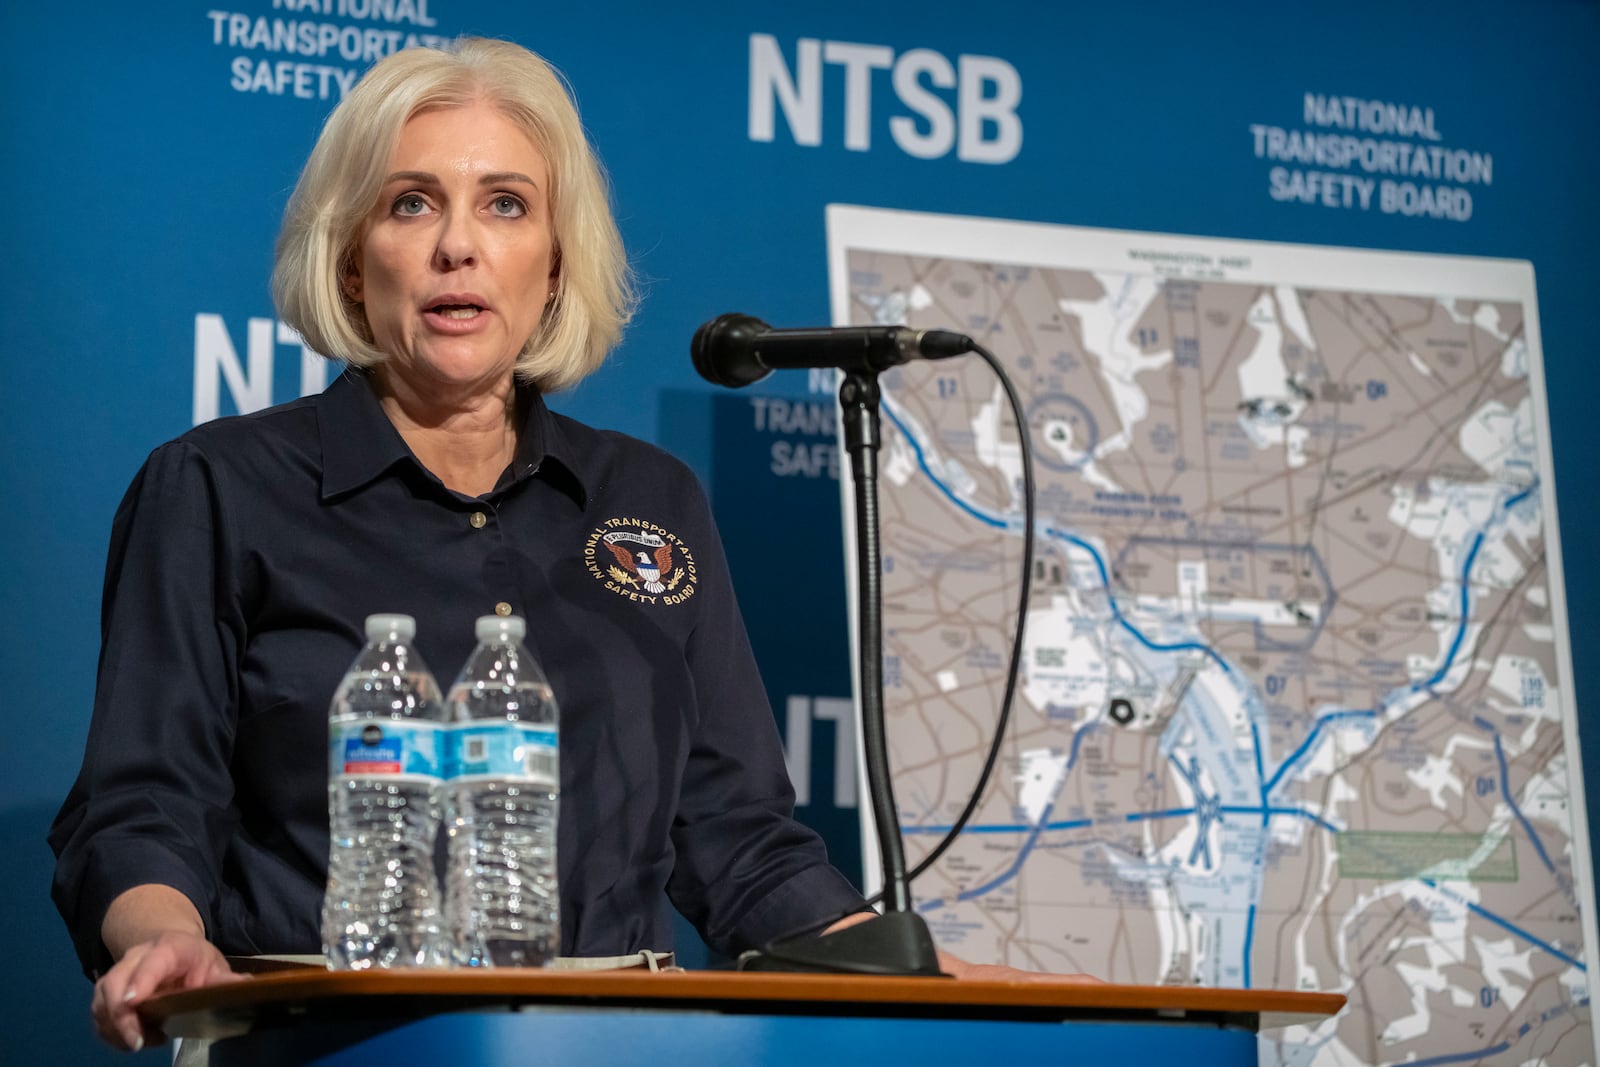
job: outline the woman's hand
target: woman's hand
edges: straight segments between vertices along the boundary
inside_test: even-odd
[[[96,983],[90,1012],[98,1035],[115,1048],[135,1051],[166,1040],[164,1033],[141,1016],[138,1009],[151,998],[173,991],[245,978],[232,971],[221,952],[205,939],[203,922],[188,899],[171,887],[152,885],[136,887],[115,898],[102,924],[102,939],[117,961]]]

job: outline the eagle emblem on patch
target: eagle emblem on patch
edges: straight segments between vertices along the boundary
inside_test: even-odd
[[[609,590],[636,602],[671,604],[681,603],[695,594],[697,587],[697,573],[692,553],[675,534],[650,521],[633,518],[613,518],[591,531],[584,552],[586,569]]]
[[[647,592],[659,594],[666,591],[666,586],[661,579],[665,575],[670,575],[669,580],[681,579],[681,572],[674,571],[671,545],[663,544],[653,547],[653,552],[638,547],[635,541],[620,539],[606,542],[621,568],[642,581]],[[627,576],[613,567],[611,577],[615,580],[627,582]]]

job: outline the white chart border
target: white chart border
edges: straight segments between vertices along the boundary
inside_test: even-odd
[[[1577,724],[1575,689],[1541,339],[1533,267],[1529,261],[1331,247],[1102,229],[833,204],[826,207],[831,319],[834,326],[852,325],[848,256],[854,250],[1024,266],[1095,271],[1140,271],[1181,279],[1470,300],[1515,301],[1523,305],[1530,392],[1535,411],[1546,548],[1564,739],[1567,759],[1574,873],[1580,905],[1585,967],[1591,1004],[1600,1003],[1600,979],[1592,950],[1600,941],[1597,931],[1593,871]],[[861,807],[864,881],[869,895],[882,887],[871,808]],[[852,606],[858,584],[854,560],[853,489],[847,468],[841,477],[847,569]],[[860,706],[860,670],[852,663],[853,690]],[[1600,1062],[1600,1026],[1590,1026],[1596,1045],[1596,1062]],[[856,647],[857,627],[852,609],[852,648]],[[863,782],[858,796],[870,796]]]

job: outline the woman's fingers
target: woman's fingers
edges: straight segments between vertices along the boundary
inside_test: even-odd
[[[165,932],[153,940],[134,946],[96,984],[91,1009],[97,1033],[113,1047],[135,1050],[166,1040],[158,1027],[144,1023],[138,1008],[153,997],[166,992],[243,978],[233,972],[220,952],[206,940],[190,933]]]

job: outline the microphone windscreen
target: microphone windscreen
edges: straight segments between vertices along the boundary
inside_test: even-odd
[[[735,313],[726,313],[701,325],[696,331],[691,343],[691,357],[696,371],[705,379],[715,384],[730,388],[739,388],[763,379],[772,371],[761,363],[754,353],[760,337],[771,329],[765,322],[751,316]]]

